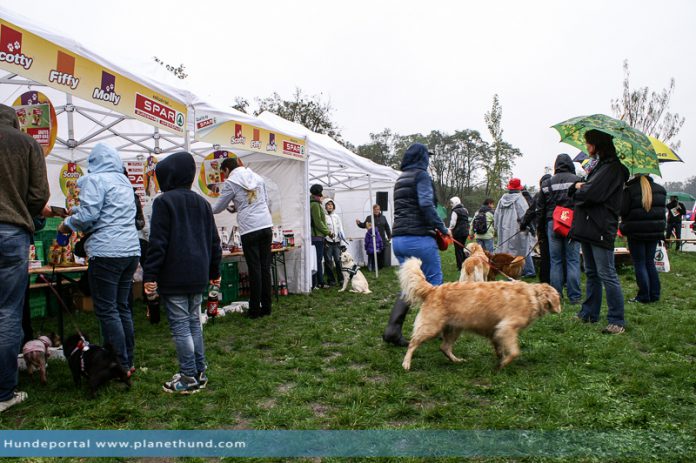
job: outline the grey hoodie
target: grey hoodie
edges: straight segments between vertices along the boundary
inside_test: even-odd
[[[228,179],[224,182],[220,196],[213,207],[213,213],[217,214],[223,211],[232,202],[238,215],[237,219],[240,235],[246,234],[266,228],[272,227],[272,219],[270,211],[270,206],[265,184],[263,178],[248,168],[241,166],[234,169]]]
[[[529,207],[527,202],[520,192],[510,193],[504,194],[499,201],[494,214],[494,226],[500,247],[496,249],[496,252],[507,253],[517,256],[526,256],[532,244],[532,236],[527,232],[520,232],[520,222]]]

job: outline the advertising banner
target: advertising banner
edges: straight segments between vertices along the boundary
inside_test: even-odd
[[[146,163],[142,161],[125,161],[124,165],[126,169],[130,183],[132,184],[142,204],[144,196],[146,195],[144,182],[145,174],[145,169]]]
[[[224,176],[220,168],[223,160],[227,158],[237,158],[236,154],[229,151],[221,150],[217,150],[207,155],[202,163],[200,168],[198,181],[200,190],[206,195],[212,198],[216,198],[219,196],[221,185],[225,180]]]
[[[144,178],[143,183],[144,185],[145,195],[150,198],[154,198],[158,193],[160,191],[158,182],[156,177],[155,172],[156,165],[158,161],[156,157],[152,155],[150,155],[145,162],[144,173]]]
[[[0,68],[38,82],[117,112],[143,121],[176,134],[183,134],[185,130],[187,113],[186,105],[136,82],[110,69],[104,67],[0,18]]]
[[[62,191],[66,198],[65,204],[67,209],[69,210],[74,207],[79,205],[78,191],[77,186],[77,181],[83,174],[82,168],[74,162],[69,162],[62,166],[60,173],[59,184]]]
[[[242,150],[252,151],[292,159],[305,160],[305,140],[294,138],[278,132],[271,131],[233,120],[226,119],[222,120],[217,116],[204,114],[196,117],[195,131],[197,140],[224,146],[228,146]]]
[[[44,156],[48,155],[54,147],[57,136],[57,118],[55,109],[49,99],[42,93],[35,91],[29,91],[24,93],[13,102],[13,106],[17,114],[21,130],[34,138],[42,147]]]

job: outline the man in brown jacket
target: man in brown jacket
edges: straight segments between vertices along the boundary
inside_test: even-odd
[[[28,260],[30,239],[34,229],[32,217],[40,215],[49,198],[49,189],[43,152],[39,144],[33,138],[19,131],[19,122],[14,109],[0,104],[0,413],[27,398],[26,393],[16,391],[18,379],[17,356],[22,338],[22,330],[21,326],[23,302],[28,281]]]

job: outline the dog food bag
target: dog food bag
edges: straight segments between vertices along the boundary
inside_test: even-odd
[[[58,245],[56,241],[54,240],[51,245],[49,249],[48,262],[51,265],[56,266],[61,264],[62,254],[62,247]]]
[[[74,264],[74,256],[72,250],[72,246],[69,244],[61,248],[61,265],[70,265]]]

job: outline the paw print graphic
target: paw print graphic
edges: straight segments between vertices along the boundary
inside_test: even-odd
[[[108,85],[106,89],[108,93],[109,92],[113,92],[114,88],[115,88],[114,84],[109,84],[111,85]]]
[[[12,43],[9,43],[7,46],[7,48],[10,53],[14,52],[14,47]]]
[[[21,44],[17,41],[15,41],[14,44],[14,49],[18,51],[19,51],[20,47],[21,49]]]

